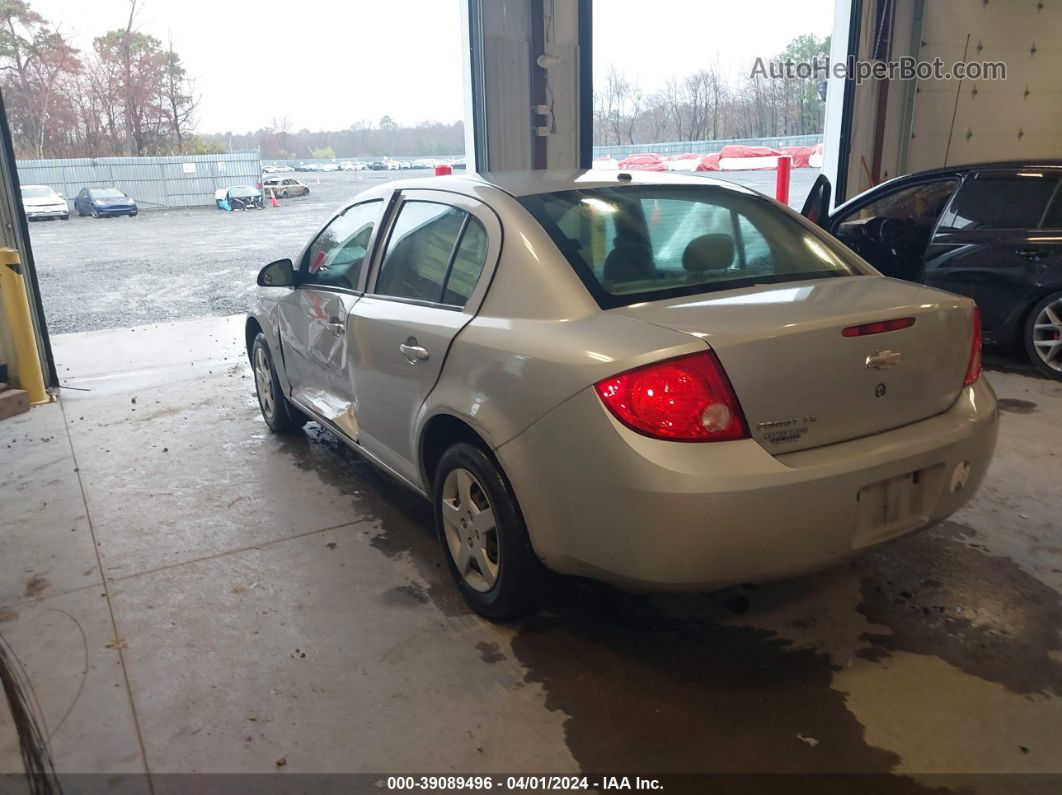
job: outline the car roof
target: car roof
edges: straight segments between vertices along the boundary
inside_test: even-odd
[[[570,190],[647,185],[680,185],[715,186],[740,192],[754,192],[739,185],[714,178],[675,173],[638,171],[594,170],[545,170],[539,171],[495,172],[413,178],[387,183],[390,187],[398,190],[427,189],[446,190],[463,193],[478,186],[492,186],[516,197]]]
[[[831,217],[857,204],[861,204],[873,194],[879,194],[884,191],[889,190],[936,177],[949,177],[958,176],[970,171],[1015,171],[1034,170],[1043,168],[1056,169],[1062,168],[1062,160],[1045,158],[1045,159],[1025,161],[997,161],[960,164],[901,175],[875,185],[846,200],[830,213]]]

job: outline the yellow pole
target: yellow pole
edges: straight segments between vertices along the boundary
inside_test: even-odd
[[[16,249],[0,248],[0,291],[7,325],[15,346],[19,386],[26,391],[34,404],[49,402],[49,396],[45,388],[31,317],[20,257]]]

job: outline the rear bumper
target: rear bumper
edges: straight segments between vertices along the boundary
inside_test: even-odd
[[[980,486],[994,450],[999,426],[995,397],[985,378],[963,391],[953,407],[941,415],[877,435],[776,457],[752,440],[713,444],[684,444],[644,438],[616,422],[590,389],[582,392],[496,451],[518,497],[536,553],[554,571],[601,579],[627,589],[656,591],[707,590],[738,583],[772,580],[827,567],[881,543],[939,522],[967,502]]]

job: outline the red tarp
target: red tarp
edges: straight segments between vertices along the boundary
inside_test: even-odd
[[[792,156],[792,168],[805,168],[810,166],[809,160],[815,149],[814,147],[800,146],[795,146],[791,147],[781,147],[779,151]]]
[[[618,165],[620,170],[635,171],[641,170],[648,171],[666,171],[666,166],[663,160],[656,154],[643,153],[631,155],[620,161]]]
[[[701,162],[696,170],[699,171],[720,171],[720,165],[721,153],[712,153],[703,157]]]
[[[720,154],[721,158],[745,158],[771,156],[777,156],[782,153],[777,150],[767,147],[754,147],[738,145],[729,145],[722,148]]]

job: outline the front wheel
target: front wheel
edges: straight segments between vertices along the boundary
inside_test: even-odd
[[[1062,291],[1047,296],[1034,306],[1026,321],[1023,335],[1027,354],[1033,363],[1041,373],[1053,379],[1062,380]]]
[[[90,212],[91,212],[91,216],[94,218],[100,218],[100,215],[98,211],[94,208],[92,208]]]
[[[270,430],[280,433],[297,429],[303,426],[308,418],[292,406],[284,395],[273,362],[266,337],[259,331],[252,345],[251,358],[258,400],[262,416]]]
[[[541,573],[540,564],[531,547],[525,524],[509,484],[493,459],[479,447],[464,442],[449,447],[441,459],[434,479],[433,502],[437,534],[451,574],[465,599],[475,611],[492,620],[512,619],[527,613],[534,605]]]

